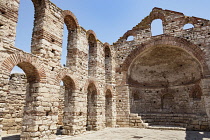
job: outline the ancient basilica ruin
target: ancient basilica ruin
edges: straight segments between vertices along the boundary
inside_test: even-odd
[[[31,46],[31,53],[27,53],[15,47],[16,27],[18,16],[19,0],[2,0],[0,3],[0,132],[8,134],[20,133],[22,140],[55,139],[57,129],[61,126],[63,135],[76,135],[91,130],[100,130],[106,127],[133,127],[146,128],[154,125],[182,127],[191,130],[210,130],[210,124],[210,21],[202,18],[185,16],[183,13],[158,8],[154,8],[148,16],[143,19],[140,23],[127,32],[118,40],[111,45],[100,41],[92,30],[87,30],[80,26],[75,15],[70,11],[61,9],[48,0],[32,0],[35,8],[34,25]],[[68,32],[67,61],[65,67],[60,63],[62,48],[63,32],[64,26],[67,26]],[[163,27],[163,34],[155,36],[151,35],[151,22],[156,19],[161,19]],[[11,73],[12,69],[16,66],[20,67],[26,74]],[[194,28],[183,29],[185,24],[192,24]],[[127,40],[132,35],[133,40]],[[62,80],[63,86],[60,85]]]

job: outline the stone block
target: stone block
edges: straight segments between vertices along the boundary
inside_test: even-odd
[[[30,132],[37,132],[39,127],[37,126],[39,125],[32,125],[34,126],[29,125],[27,128],[27,131]]]

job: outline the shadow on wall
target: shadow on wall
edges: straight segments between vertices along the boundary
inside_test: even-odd
[[[206,131],[207,132],[203,131],[186,131],[186,135],[185,139],[188,140],[201,140],[208,139],[209,138],[210,140],[210,133]]]

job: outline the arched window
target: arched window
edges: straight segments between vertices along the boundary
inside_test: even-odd
[[[173,112],[174,106],[175,105],[174,102],[174,96],[171,94],[167,93],[168,94],[164,94],[162,97],[162,107],[163,111],[168,112]]]
[[[97,63],[96,64],[97,52],[97,42],[95,37],[91,32],[88,37],[89,52],[88,55],[89,53],[88,58],[88,75],[90,76],[94,76],[95,74]]]
[[[192,28],[194,28],[194,25],[189,23],[187,25],[186,23],[183,27],[184,30]]]
[[[152,36],[154,36],[158,35],[163,34],[163,27],[162,20],[160,19],[156,19],[152,21],[151,26],[151,32]]]
[[[37,85],[37,81],[38,82],[40,78],[37,70],[31,63],[25,62],[21,62],[14,66],[13,69],[10,75],[5,74],[5,76],[8,76],[8,84],[4,85],[8,90],[6,91],[6,95],[5,110],[7,110],[7,117],[6,115],[4,119],[3,117],[3,126],[2,130],[7,132],[8,133],[12,134],[13,133],[21,133],[22,129],[22,126],[26,127],[28,124],[25,123],[28,122],[24,119],[29,118],[33,115],[30,113],[34,111],[31,107],[36,99],[36,98],[33,97],[39,92],[39,85]],[[11,120],[9,121],[6,120]]]
[[[66,66],[71,66],[71,67],[76,65],[76,57],[75,50],[77,47],[77,22],[75,18],[71,15],[69,14],[73,14],[70,11],[66,11],[66,13],[70,13],[66,15],[64,19],[65,24],[67,28],[68,33],[67,42],[67,49]],[[64,29],[64,35],[66,35],[67,34],[65,28]],[[62,57],[65,58],[64,54],[63,53]],[[63,43],[63,46],[65,46],[65,43]],[[66,48],[66,47],[63,48],[64,52],[65,52],[64,48]],[[63,63],[65,64],[66,63],[62,62]]]
[[[16,66],[12,69],[11,74],[16,73],[24,73],[24,71],[20,68],[17,66]]]
[[[89,85],[87,91],[88,92],[87,95],[87,115],[86,128],[89,132],[89,130],[94,130],[96,127],[96,120],[95,122],[97,115],[96,116],[97,100],[97,90],[94,84],[92,83],[90,84]]]
[[[62,126],[63,125],[64,127],[62,128],[67,129],[63,132],[63,134],[68,135],[71,133],[71,128],[65,126],[69,126],[69,124],[73,124],[74,123],[73,120],[72,115],[74,112],[73,108],[74,104],[74,102],[75,98],[74,98],[73,94],[75,91],[75,84],[73,80],[68,76],[66,76],[62,79],[63,85],[64,86],[60,86],[60,92],[62,92],[58,95],[62,95],[61,96],[59,104],[59,110],[58,119],[58,124]],[[61,128],[63,127],[59,127]]]
[[[138,92],[134,92],[136,93],[133,93],[133,100],[136,101],[140,100],[140,98]]]
[[[109,46],[105,46],[105,78],[107,83],[111,83],[112,75],[112,59],[111,52]]]
[[[201,100],[202,92],[202,91],[199,85],[195,85],[192,89],[191,94],[190,92],[190,97],[194,100]]]
[[[64,26],[63,37],[62,49],[61,58],[61,65],[66,66],[67,62],[67,53],[68,39],[68,33],[67,26]]]
[[[106,123],[106,127],[111,127],[112,125],[112,95],[111,90],[108,89],[106,92],[105,101],[105,111]]]
[[[134,40],[134,36],[128,36],[126,41],[133,41]]]

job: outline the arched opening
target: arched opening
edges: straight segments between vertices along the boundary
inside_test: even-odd
[[[128,36],[126,41],[133,41],[134,40],[134,36],[130,35],[131,36]]]
[[[88,75],[91,76],[95,76],[96,67],[96,63],[97,59],[96,61],[97,55],[97,42],[95,36],[92,34],[91,33],[88,37],[89,52],[88,63]]]
[[[92,82],[91,85],[90,83],[88,87],[87,91],[88,89],[87,98],[87,117],[86,126],[86,130],[90,131],[91,130],[95,130],[97,126],[96,127],[97,111],[96,113],[97,105],[97,90],[94,84]]]
[[[112,107],[112,95],[111,90],[108,89],[106,92],[105,99],[105,113],[106,123],[106,127],[112,127],[112,110],[113,112]]]
[[[20,49],[24,50],[26,52],[31,52],[31,41],[33,28],[34,16],[34,10],[35,12],[34,6],[31,0],[20,0],[20,4],[18,12],[18,21],[16,31],[16,35],[15,46]]]
[[[186,23],[183,27],[184,30],[192,28],[194,28],[194,25],[189,23],[187,25]]]
[[[112,81],[112,58],[110,49],[107,45],[105,48],[105,77],[106,83],[111,83]]]
[[[130,105],[131,103],[130,108],[131,113],[136,113],[140,112],[139,103],[140,105],[141,101],[140,98],[141,100],[141,95],[139,94],[141,94],[139,90],[137,89],[133,89],[131,90],[130,99]]]
[[[152,21],[151,26],[151,32],[152,36],[154,36],[158,35],[163,34],[163,27],[162,20],[160,19],[156,19]]]
[[[20,68],[17,66],[16,66],[12,69],[11,74],[16,73],[24,73],[24,71]]]
[[[206,112],[204,106],[204,102],[200,100],[194,100],[197,98],[201,98],[202,92],[197,85],[198,85],[202,77],[203,70],[200,61],[194,56],[186,50],[177,46],[162,44],[151,46],[145,49],[136,56],[133,60],[129,67],[127,75],[128,75],[127,83],[129,87],[129,93],[131,98],[130,102],[130,112],[138,114],[142,117],[143,121],[147,122],[151,125],[168,125],[185,127],[189,125],[187,122],[194,117],[193,116],[199,117],[203,117],[199,114],[205,114],[204,116],[207,117]],[[184,121],[186,119],[185,114],[194,114],[189,117],[187,121]],[[178,115],[181,119],[175,123]],[[156,121],[160,119],[165,121],[160,122]]]
[[[57,134],[67,134],[65,135],[71,134],[72,128],[72,120],[73,122],[72,114],[74,113],[73,109],[74,105],[74,97],[73,95],[75,91],[75,84],[73,80],[68,76],[66,76],[62,79],[60,87],[59,109],[58,120],[58,130]]]
[[[162,101],[161,99],[162,103],[162,111],[165,112],[170,112],[168,113],[173,112],[173,109],[175,105],[174,98],[175,97],[171,94],[167,93],[168,94],[164,94],[162,97]]]
[[[33,109],[33,103],[36,98],[37,95],[36,95],[39,91],[39,87],[36,83],[40,81],[40,78],[38,72],[35,67],[31,64],[27,62],[20,62],[12,70],[10,75],[8,75],[8,85],[5,85],[4,89],[8,88],[6,95],[6,101],[5,110],[6,112],[3,118],[3,129],[4,133],[9,134],[14,134],[21,133],[24,127],[28,126],[29,127],[33,125],[34,124],[28,125],[30,124],[27,124],[29,119],[31,118],[31,112]]]
[[[202,91],[199,85],[197,85],[193,86],[193,88],[191,90],[189,96],[190,94],[190,98],[194,99],[192,100],[197,100],[197,101],[201,100],[202,92]]]
[[[61,60],[61,65],[66,66],[67,62],[67,53],[68,39],[68,31],[67,26],[64,26],[63,37],[62,47]]]
[[[65,86],[63,81],[61,81],[60,84],[60,89],[58,90],[59,94],[59,99],[58,114],[57,129],[57,133],[55,134],[60,135],[64,134],[63,133],[63,129],[64,123],[63,125],[64,120],[63,122],[64,118],[64,112],[65,104],[64,106],[65,102],[64,104],[65,98],[65,92],[66,94],[65,90]]]
[[[68,67],[77,65],[76,64],[76,54],[75,52],[77,48],[77,24],[74,18],[70,15],[66,15],[64,19],[64,22],[67,28],[68,32],[67,46],[67,56],[62,55],[63,59],[65,56],[67,60],[66,61],[66,66]],[[64,35],[65,35],[65,31],[66,31],[64,26]],[[66,47],[64,47],[63,50],[65,52],[64,48],[66,48]],[[63,42],[63,46],[65,46],[65,45]],[[65,36],[63,37],[65,38]]]

